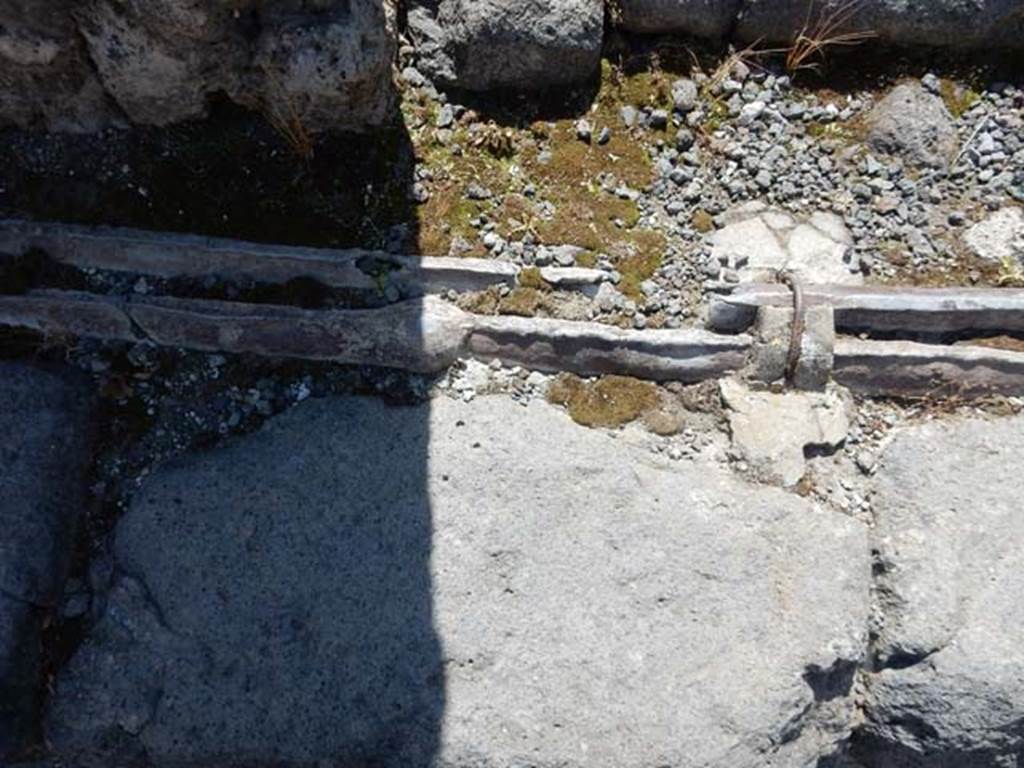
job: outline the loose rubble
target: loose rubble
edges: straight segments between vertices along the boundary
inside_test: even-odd
[[[716,262],[723,267],[718,276],[724,276],[725,282],[775,282],[783,272],[789,272],[808,283],[861,284],[860,262],[853,257],[852,238],[841,218],[831,213],[814,213],[803,222],[784,211],[770,208],[759,202],[751,202],[732,208],[721,216],[724,226],[710,236],[711,256],[706,272],[712,278]]]
[[[931,74],[887,91],[851,91],[839,96],[803,90],[769,61],[750,68],[735,58],[732,69],[713,72],[694,69],[683,78],[657,70],[633,76],[606,66],[592,112],[585,117],[536,124],[529,133],[510,133],[509,171],[494,170],[485,202],[446,222],[424,221],[425,227],[446,229],[454,249],[524,265],[585,264],[607,272],[611,284],[595,299],[592,318],[637,327],[675,327],[699,322],[708,294],[742,281],[776,276],[779,269],[796,268],[811,280],[842,283],[893,282],[927,285],[1002,284],[1020,274],[1017,257],[997,264],[977,255],[968,231],[995,211],[1004,223],[1017,216],[1024,193],[1024,90],[999,82],[982,91]],[[479,168],[474,149],[456,138],[485,130],[470,117],[452,137],[426,126],[413,132],[414,140],[430,147],[421,173],[426,188],[442,188],[464,162]],[[579,185],[590,184],[593,195],[562,201],[548,182],[552,166],[572,161]],[[568,219],[571,215],[592,217],[603,241],[601,248]],[[414,89],[405,95],[426,105],[434,98],[428,89]],[[606,130],[611,142],[604,147],[595,137]],[[582,249],[562,261],[566,245]]]

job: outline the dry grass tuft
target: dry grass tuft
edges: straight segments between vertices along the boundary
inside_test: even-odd
[[[847,47],[858,45],[877,36],[872,30],[846,31],[864,5],[864,0],[849,0],[832,9],[815,14],[815,0],[809,0],[807,13],[803,26],[786,53],[785,67],[791,73],[806,70],[817,70],[824,60],[829,49]]]
[[[698,209],[691,215],[691,222],[694,229],[701,233],[708,233],[714,230],[715,226],[713,218],[710,213],[703,209]]]
[[[962,388],[947,384],[936,388],[932,391],[919,396],[910,396],[891,399],[906,409],[907,418],[911,421],[928,421],[967,413],[972,414],[980,412],[995,416],[1010,416],[1019,414],[1021,410],[1019,402],[998,394],[973,393],[967,392]]]
[[[492,119],[485,124],[479,129],[471,133],[469,142],[472,147],[485,151],[496,158],[503,159],[510,158],[516,154],[517,148],[515,132],[511,129],[499,127]]]
[[[261,110],[265,118],[282,139],[291,152],[298,158],[305,162],[311,161],[314,155],[315,141],[313,134],[307,129],[293,98],[288,94],[278,79],[268,67],[264,66],[263,70],[269,86],[267,90],[268,96],[264,98]]]

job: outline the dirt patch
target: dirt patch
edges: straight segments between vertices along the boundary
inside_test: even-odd
[[[385,246],[392,226],[405,225],[409,242],[415,241],[410,190],[414,167],[412,149],[404,127],[382,128],[371,135],[337,134],[318,138],[313,160],[299,159],[263,118],[235,107],[222,106],[208,120],[165,128],[136,128],[130,131],[110,130],[94,135],[49,134],[11,129],[0,131],[0,216],[191,233],[276,243],[344,247]]]
[[[1019,352],[1024,353],[1024,339],[1005,335],[967,340],[957,342],[958,345],[965,346],[975,346],[1008,351]]]

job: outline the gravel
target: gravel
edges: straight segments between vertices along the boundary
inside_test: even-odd
[[[754,200],[779,210],[807,216],[817,212],[837,216],[849,233],[849,264],[867,278],[887,282],[967,285],[984,279],[964,239],[965,230],[995,211],[1013,210],[1024,198],[1024,88],[994,82],[976,93],[932,73],[888,91],[854,90],[841,95],[796,89],[791,78],[769,67],[734,67],[719,84],[700,73],[670,83],[672,109],[655,109],[641,102],[618,106],[618,126],[647,148],[654,170],[650,185],[635,189],[619,184],[603,188],[603,193],[636,202],[640,214],[635,229],[657,231],[666,237],[665,259],[651,279],[657,290],[645,291],[626,321],[640,328],[646,321],[632,319],[637,312],[668,327],[699,323],[707,293],[735,280],[731,269],[721,270],[712,259],[713,230],[726,226],[720,215],[740,204]],[[899,155],[884,154],[885,142],[865,143],[864,127],[880,102],[890,134],[928,134],[918,111],[900,108],[910,100],[911,106],[921,102],[930,118],[942,117],[941,151],[949,167],[919,168]],[[525,264],[552,263],[528,237],[490,254]],[[575,122],[575,134],[582,142],[604,144],[612,129],[594,126],[589,116]],[[597,304],[595,317],[618,321],[623,314],[618,306],[609,313]],[[614,269],[614,261],[598,254],[598,268]],[[540,194],[537,211],[558,207]]]

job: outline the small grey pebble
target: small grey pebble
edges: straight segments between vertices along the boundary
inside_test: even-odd
[[[576,135],[578,139],[588,144],[591,142],[592,134],[592,126],[588,120],[581,118],[575,124]]]

